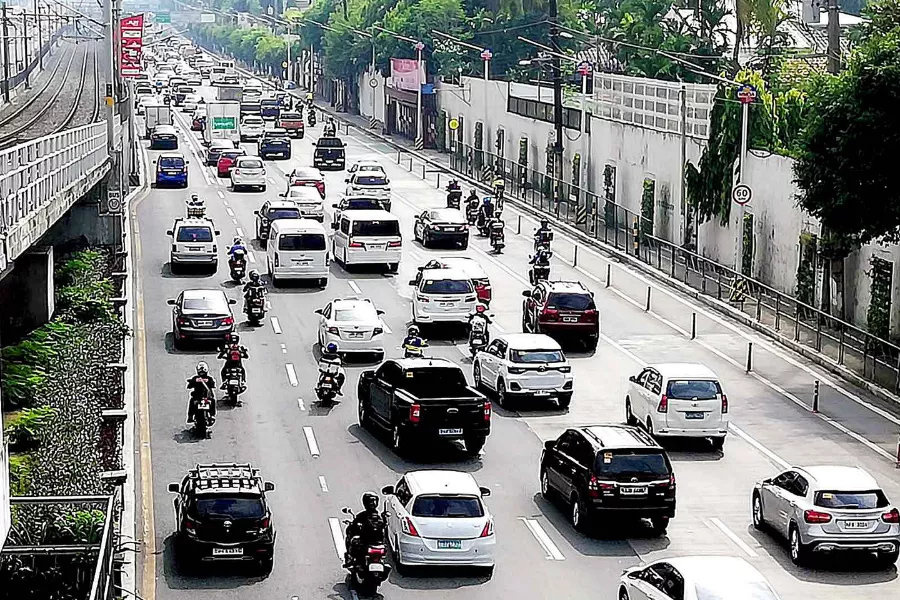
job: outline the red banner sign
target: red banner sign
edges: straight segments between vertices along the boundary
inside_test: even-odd
[[[120,71],[122,77],[136,77],[142,72],[142,53],[144,16],[142,14],[126,17],[120,19]]]

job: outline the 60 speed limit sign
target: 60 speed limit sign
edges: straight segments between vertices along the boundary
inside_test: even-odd
[[[747,184],[738,184],[733,187],[732,194],[732,198],[734,202],[740,205],[745,205],[750,202],[752,195],[752,190]]]

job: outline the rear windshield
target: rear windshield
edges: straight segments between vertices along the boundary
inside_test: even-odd
[[[344,147],[342,141],[338,138],[320,138],[317,142],[317,147],[340,148]]]
[[[406,371],[398,386],[417,397],[433,397],[452,396],[455,390],[466,387],[467,383],[461,369],[446,367],[434,367],[430,368],[412,369]]]
[[[561,350],[510,350],[510,361],[518,363],[543,363],[564,362],[564,357]]]
[[[281,112],[281,121],[292,120],[301,120],[302,118],[299,113],[293,113]]]
[[[262,162],[258,160],[243,160],[238,162],[239,168],[248,169],[258,169],[263,168]]]
[[[311,233],[309,234],[288,234],[280,236],[278,245],[278,249],[284,251],[322,251],[326,249],[325,235],[317,233]]]
[[[301,216],[299,209],[289,208],[282,208],[278,209],[270,209],[268,213],[268,219],[273,220],[291,218],[300,218]]]
[[[696,600],[779,600],[772,589],[763,581],[739,582],[719,580],[695,582]]]
[[[658,451],[620,450],[618,451],[603,451],[598,454],[595,465],[595,469],[598,475],[613,478],[625,476],[634,476],[643,480],[668,478],[670,471],[669,465],[663,453]]]
[[[884,494],[879,490],[872,491],[820,491],[815,494],[814,503],[817,506],[832,509],[867,509],[884,508],[888,506],[888,502]]]
[[[259,497],[224,497],[217,496],[208,498],[202,497],[196,499],[195,509],[197,516],[201,518],[242,519],[263,519],[266,515],[262,501]]]
[[[178,229],[176,241],[181,242],[213,242],[213,235],[212,231],[209,227],[201,226],[186,226]]]
[[[412,508],[412,515],[419,517],[458,518],[476,518],[484,516],[484,510],[479,498],[470,496],[419,496],[415,501]]]
[[[352,235],[364,237],[393,236],[400,236],[399,221],[388,220],[386,221],[355,221],[353,224]]]
[[[221,298],[217,299],[209,298],[191,298],[183,300],[183,309],[191,311],[201,311],[227,313],[228,309],[226,304]]]
[[[278,100],[276,99],[268,99],[260,101],[261,106],[269,107],[273,107],[277,108],[280,105]]]
[[[426,280],[422,287],[422,293],[439,294],[462,294],[473,293],[473,288],[471,282],[467,280]]]
[[[592,297],[588,294],[564,293],[551,293],[548,298],[547,307],[552,309],[577,311],[592,310],[596,308]]]
[[[160,157],[158,164],[159,166],[165,168],[184,168],[184,161],[182,158],[172,157]]]
[[[220,157],[223,158],[236,159],[238,156],[242,156],[246,153],[242,150],[225,150],[220,153]]]
[[[668,383],[666,395],[670,399],[677,399],[688,400],[696,398],[699,399],[715,399],[721,392],[718,382],[710,380],[673,380]]]
[[[356,183],[360,185],[387,185],[386,177],[379,175],[375,176],[358,176],[356,179]]]
[[[348,321],[370,321],[379,319],[375,307],[367,304],[347,309],[339,309],[334,311],[333,320],[341,322]]]
[[[380,203],[376,200],[362,199],[356,199],[347,201],[346,206],[347,209],[380,209],[381,207]]]

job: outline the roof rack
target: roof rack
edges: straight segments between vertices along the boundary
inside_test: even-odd
[[[242,488],[259,489],[261,485],[261,478],[259,474],[259,469],[254,468],[248,463],[243,464],[233,463],[215,463],[211,464],[199,464],[189,471],[189,476],[196,481],[198,489],[202,490],[206,489],[231,488],[237,487]]]

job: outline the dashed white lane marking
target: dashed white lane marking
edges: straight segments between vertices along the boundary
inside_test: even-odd
[[[566,560],[564,556],[542,528],[538,521],[522,517],[518,517],[526,526],[547,554],[547,560],[554,560],[559,561]]]
[[[713,517],[708,520],[724,534],[750,558],[755,558],[759,556],[751,547],[742,540],[718,518]]]
[[[351,289],[357,294],[361,294],[361,290],[357,284],[353,281],[352,280],[348,282],[348,283]]]
[[[389,334],[393,334],[391,329],[386,322],[382,320],[382,327],[385,333],[391,335]]]
[[[333,540],[335,549],[339,559],[344,561],[345,545],[343,534],[341,527],[340,520],[332,517],[328,519],[329,525]]]
[[[232,218],[231,220],[234,225],[237,225],[237,221],[236,218]]]
[[[238,236],[243,238],[244,237],[244,233],[242,229],[242,228],[239,227],[235,229]]]
[[[319,475],[318,478],[319,484],[322,491],[322,492],[327,493],[328,491],[328,487],[324,476]]]
[[[410,250],[409,254],[414,260],[419,261],[421,260],[421,256],[419,254],[414,251]],[[411,203],[410,206],[412,206]]]
[[[313,429],[311,426],[304,426],[303,429],[304,433],[310,453],[313,457],[317,457],[321,454],[317,443]]]
[[[220,198],[224,200],[225,199],[225,195],[223,191],[219,190],[218,189],[217,193]],[[227,200],[225,203],[226,207],[228,205]]]
[[[235,216],[233,210],[230,208],[226,208],[226,210],[227,214],[231,217],[233,217]]]
[[[272,318],[271,316],[271,321],[273,329],[276,334],[282,334],[282,331],[278,318],[273,316]]]
[[[270,183],[274,184],[272,185],[277,185],[278,182],[272,177],[269,177],[268,179]]]
[[[248,252],[248,255],[247,253],[248,258],[251,263],[255,263],[256,261],[254,254],[252,252]]]
[[[288,363],[285,365],[288,378],[291,385],[295,387],[298,386],[298,380],[294,366],[292,363]]]
[[[286,344],[281,344],[280,347],[283,354],[286,354],[287,350],[286,349]]]
[[[299,410],[302,412],[306,410],[305,404],[302,398],[298,398],[297,402]]]

